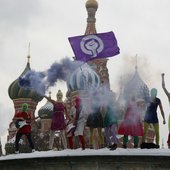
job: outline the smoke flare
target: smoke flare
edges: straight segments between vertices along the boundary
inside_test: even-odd
[[[83,64],[85,63],[78,61],[72,61],[68,58],[65,58],[60,61],[61,62],[56,62],[51,65],[50,68],[45,71],[41,72],[37,72],[33,70],[28,71],[24,76],[20,77],[19,78],[19,85],[22,87],[35,91],[39,94],[43,96],[49,87],[54,86],[57,82],[58,81],[67,81],[72,72]]]

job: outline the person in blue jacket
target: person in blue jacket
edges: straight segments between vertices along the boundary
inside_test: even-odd
[[[159,132],[159,122],[157,112],[158,105],[159,106],[160,110],[163,120],[163,124],[167,123],[165,122],[165,118],[163,109],[161,101],[158,97],[157,99],[157,89],[153,88],[152,87],[150,94],[150,101],[148,105],[144,119],[144,134],[142,138],[142,143],[145,143],[145,140],[148,129],[150,125],[150,124],[154,124],[153,125],[155,131],[156,139],[156,144],[159,148],[159,137],[160,139]]]

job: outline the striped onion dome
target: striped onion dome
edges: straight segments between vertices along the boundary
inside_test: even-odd
[[[137,97],[135,98],[140,98],[146,100],[144,101],[148,101],[149,99],[149,90],[147,86],[143,81],[139,75],[137,70],[136,69],[135,73],[132,78],[125,86],[123,94],[124,94],[124,98],[127,100],[133,96]]]
[[[100,85],[100,78],[96,72],[86,63],[84,64],[80,67],[75,70],[71,75],[69,81],[68,83],[67,81],[67,83],[69,90],[73,91],[82,90],[86,90],[90,88],[98,88]]]
[[[9,96],[12,100],[20,98],[26,98],[24,99],[28,98],[31,99],[36,102],[38,102],[42,100],[43,98],[43,96],[41,96],[34,91],[29,89],[24,88],[20,86],[19,85],[19,77],[23,76],[24,75],[29,71],[31,70],[29,60],[28,60],[27,64],[24,70],[20,76],[14,81],[11,84],[8,89],[8,92]],[[29,59],[29,56],[28,57]]]
[[[47,101],[45,105],[41,107],[38,111],[38,116],[42,119],[50,119],[52,117],[53,111],[53,104],[51,102]]]

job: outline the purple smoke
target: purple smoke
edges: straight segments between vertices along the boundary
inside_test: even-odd
[[[43,96],[49,87],[54,86],[57,82],[58,80],[63,81],[67,81],[68,78],[72,72],[83,64],[83,62],[77,61],[72,61],[68,58],[64,58],[59,62],[58,63],[56,62],[52,64],[48,70],[41,72],[37,72],[32,70],[28,71],[25,75],[19,78],[19,85],[25,88],[27,88],[37,92],[39,94]]]

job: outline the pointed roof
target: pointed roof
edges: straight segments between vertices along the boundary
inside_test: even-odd
[[[29,71],[31,70],[30,63],[30,55],[28,55],[27,58],[28,58],[26,66],[24,70],[18,78],[12,82],[8,89],[8,92],[9,96],[12,100],[20,98],[28,98],[33,100],[37,102],[42,100],[43,97],[38,94],[34,91],[29,89],[26,89],[20,86],[19,85],[19,77],[20,77],[24,75]]]
[[[129,100],[132,96],[134,96],[138,98],[144,99],[146,102],[149,98],[149,90],[147,86],[141,78],[137,70],[137,67],[134,68],[136,69],[134,74],[132,78],[125,86],[124,88],[124,92],[123,92],[125,100]]]

